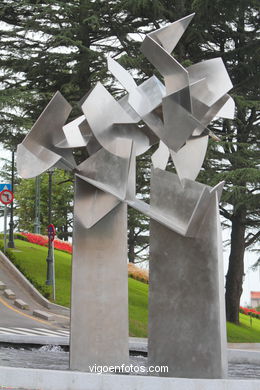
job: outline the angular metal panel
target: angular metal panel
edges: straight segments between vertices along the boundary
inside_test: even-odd
[[[55,152],[54,145],[60,141],[64,140],[64,134],[62,128],[70,113],[72,108],[60,92],[56,92],[54,96],[48,104],[33,126],[31,130],[24,139],[23,144],[26,145],[28,141],[33,141],[38,144],[43,146]]]
[[[181,183],[178,176],[169,172],[157,168],[152,170],[151,181],[151,192],[153,196],[158,198],[158,206],[150,205],[138,199],[126,199],[127,204],[154,220],[182,236],[195,237],[203,221],[204,216],[210,201],[214,194],[210,192],[212,189],[200,183],[187,179],[183,179]],[[185,202],[185,193],[189,193],[189,202]]]
[[[82,147],[86,146],[91,137],[91,131],[88,125],[84,115],[82,115],[71,122],[63,126],[63,130],[65,137],[65,139],[54,146],[61,148],[73,148]],[[83,135],[81,129],[83,128],[84,129],[84,133]]]
[[[86,182],[76,175],[77,179],[77,201],[74,207],[74,215],[82,225],[84,228],[88,229],[92,227],[104,217],[120,203],[120,200],[112,195],[100,190]]]
[[[190,82],[192,83],[205,78],[208,86],[209,94],[202,100],[201,98],[199,99],[209,106],[213,104],[230,90],[233,86],[226,69],[224,64],[221,58],[216,58],[208,60],[189,66],[187,70],[189,74]]]
[[[136,156],[135,149],[134,145],[133,145],[130,161],[128,173],[127,188],[126,195],[126,199],[131,200],[135,199],[136,193]]]
[[[232,97],[228,95],[229,97],[228,101],[225,104],[220,110],[217,114],[218,118],[219,117],[230,119],[234,119],[235,111],[235,103]]]
[[[159,199],[153,204],[151,204],[151,211],[169,220],[173,223],[186,231],[191,217],[204,190],[205,186],[200,183],[186,179],[180,182],[178,176],[170,172],[157,169],[152,170],[151,181],[151,196]],[[189,203],[185,199],[185,195],[188,191],[189,195]]]
[[[130,93],[128,101],[129,103],[138,114],[141,118],[148,114],[156,108],[162,103],[162,99],[166,94],[165,86],[154,76],[145,81],[140,85],[139,85],[137,89],[137,93]]]
[[[189,82],[188,73],[186,69],[180,64],[165,50],[155,41],[148,36],[146,36],[142,44],[141,49],[143,53],[147,58],[158,70],[165,78],[166,91],[168,95],[188,86]]]
[[[102,146],[107,150],[111,152],[111,143],[117,138],[124,138],[134,140],[137,154],[142,153],[149,148],[149,140],[145,135],[145,134],[139,131],[138,126],[133,125],[134,121],[131,116],[126,113],[118,103],[102,85],[101,83],[97,83],[96,87],[91,92],[83,103],[82,108],[88,122],[95,137]],[[97,102],[102,102],[102,104],[97,104]]]
[[[220,200],[224,184],[224,182],[220,182],[213,188],[206,186],[205,187],[203,192],[198,202],[197,203],[189,222],[186,234],[187,237],[195,237],[198,235],[201,222],[203,225],[203,219],[207,209],[211,206],[209,206],[213,198],[215,199],[215,195],[217,194],[217,199]]]
[[[115,76],[120,83],[129,93],[133,91],[137,88],[137,86],[133,78],[130,73],[126,70],[116,61],[110,57],[108,57],[107,62],[108,66],[108,70]]]
[[[226,94],[223,96],[210,106],[207,112],[203,117],[201,120],[202,125],[203,125],[206,127],[218,113],[228,100],[229,99],[229,95]]]
[[[169,159],[170,153],[169,148],[161,141],[160,141],[158,149],[154,152],[151,158],[152,160],[153,168],[158,168],[162,170],[165,170]]]
[[[220,202],[224,186],[225,185],[225,181],[221,181],[223,182],[220,182],[214,187],[210,190],[210,194],[214,194],[216,192],[218,197],[218,201]]]
[[[103,148],[87,159],[77,167],[78,175],[79,177],[98,188],[115,196],[124,201],[126,195],[129,167],[132,150],[132,140],[117,138],[108,148],[112,151],[109,152]]]
[[[118,104],[120,104],[120,105],[125,112],[130,116],[135,123],[139,122],[141,119],[141,118],[129,103],[128,101],[129,99],[129,94],[125,94],[121,99],[117,100]]]
[[[190,23],[195,14],[194,12],[193,14],[189,15],[170,24],[147,35],[148,36],[150,37],[158,43],[163,46],[163,47],[168,53],[172,52],[185,31]]]
[[[163,108],[164,126],[162,132],[161,140],[168,146],[170,150],[177,152],[185,143],[188,138],[192,135],[193,131],[197,128],[204,130],[206,126],[204,126],[188,111],[180,105],[175,101],[175,94],[163,98]]]
[[[170,151],[172,159],[178,175],[181,180],[185,178],[191,180],[195,180],[199,173],[203,163],[206,153],[208,142],[208,136],[206,136],[188,140],[186,143],[178,152]]]
[[[16,162],[17,166],[17,171],[19,176],[25,179],[32,178],[38,176],[56,164],[62,157],[42,146],[34,145],[34,149],[31,145],[33,152],[22,143],[18,145],[17,152]],[[34,153],[36,149],[37,153]]]
[[[65,159],[69,158],[71,164],[74,168],[76,165],[72,153],[72,152],[56,148],[56,144],[63,141],[65,137],[62,128],[70,113],[71,107],[64,97],[58,91],[51,100],[35,123],[31,130],[22,142],[23,147],[19,147],[17,152],[18,164],[18,169],[21,175],[25,174],[27,178],[36,176],[44,172],[64,157]],[[32,164],[32,160],[39,165],[37,168]],[[25,153],[25,156],[24,156],[20,153]]]

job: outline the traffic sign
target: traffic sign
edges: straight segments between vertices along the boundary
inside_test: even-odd
[[[49,224],[51,225],[48,225],[48,236],[50,241],[53,242],[55,237],[55,233],[56,234],[55,228],[53,224]]]
[[[0,192],[4,191],[2,190],[7,190],[11,191],[12,189],[11,184],[1,183],[0,184]]]
[[[14,196],[12,192],[10,190],[6,189],[0,192],[0,202],[1,202],[5,205],[12,203]]]

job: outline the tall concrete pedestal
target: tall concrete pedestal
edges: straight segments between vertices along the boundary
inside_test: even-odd
[[[170,368],[167,376],[193,378],[222,378],[226,376],[227,369],[225,312],[222,255],[222,243],[218,207],[218,195],[214,193],[203,219],[202,224],[198,225],[198,230],[195,237],[184,237],[170,230],[159,223],[151,220],[151,243],[150,266],[149,295],[149,324],[148,357],[149,365],[166,365]],[[152,191],[151,206],[157,208],[163,201],[165,210],[180,216],[187,214],[202,186],[200,183],[189,183],[190,189],[181,190],[180,184],[171,180],[163,182],[157,176],[152,179]],[[164,175],[170,175],[166,171]]]
[[[127,207],[125,203],[120,203],[102,219],[89,229],[84,228],[75,213],[74,219],[72,278],[71,309],[70,369],[88,371],[90,365],[118,365],[123,363],[128,364],[129,355],[128,340],[128,284],[127,261]],[[76,185],[75,208],[77,200],[77,187]]]

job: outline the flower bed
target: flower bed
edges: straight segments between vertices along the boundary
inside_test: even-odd
[[[128,267],[128,276],[136,280],[140,281],[144,283],[149,283],[149,277],[148,272],[147,270],[141,269],[135,265],[129,262]],[[43,246],[48,246],[48,236],[38,234],[21,232],[23,233],[19,233],[19,236],[25,237],[25,238],[28,242]],[[55,238],[54,243],[54,248],[68,253],[72,253],[72,245],[68,242],[63,241]]]
[[[48,246],[48,237],[43,235],[30,233],[26,233],[22,232],[21,235],[27,238],[28,242],[29,242],[43,246]],[[61,240],[57,239],[55,239],[54,242],[54,248],[60,250],[64,251],[68,253],[72,253],[72,246],[69,242],[65,242]]]
[[[240,307],[240,313],[247,315],[249,315],[256,318],[260,319],[260,312],[255,310],[255,309],[246,308],[242,307]]]

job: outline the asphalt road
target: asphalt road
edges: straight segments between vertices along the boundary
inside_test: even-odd
[[[39,304],[19,282],[0,259],[0,279],[6,286],[6,288],[11,289],[15,294],[17,298],[21,299],[29,305],[29,310],[21,310],[14,305],[14,300],[9,299],[4,295],[4,291],[0,289],[0,327],[22,327],[26,328],[43,327],[49,329],[69,327],[69,317],[55,313],[54,321],[46,321],[33,316],[33,310],[40,310],[52,314],[51,311]]]

